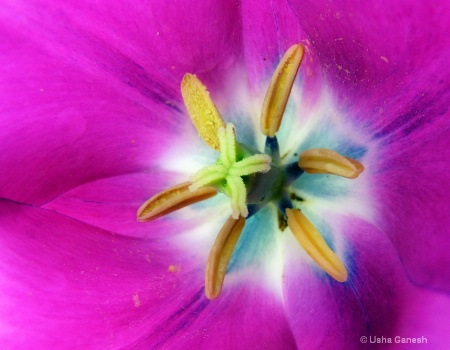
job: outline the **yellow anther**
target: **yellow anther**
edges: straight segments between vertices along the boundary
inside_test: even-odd
[[[349,178],[356,178],[364,169],[363,165],[355,159],[345,157],[334,151],[327,149],[316,148],[307,150],[301,153],[298,162],[298,166],[303,169],[308,173],[313,174],[331,174]]]
[[[137,218],[140,222],[150,221],[162,216],[165,215],[189,205],[205,200],[216,195],[218,191],[212,187],[204,187],[197,189],[194,191],[189,190],[189,186],[191,186],[193,182],[184,182],[168,189],[155,195],[148,200],[138,209]]]
[[[230,217],[223,226],[216,239],[209,255],[205,275],[205,293],[207,298],[211,300],[215,299],[219,296],[222,289],[227,267],[237,242],[245,225],[245,220],[242,216],[237,219]]]
[[[336,280],[340,282],[346,282],[348,275],[346,268],[339,258],[329,247],[319,232],[300,210],[294,209],[286,209],[286,213],[288,218],[288,225],[297,240],[305,250],[310,257],[325,271]]]
[[[264,100],[260,122],[260,126],[261,132],[265,135],[273,138],[278,130],[280,126],[289,96],[298,70],[304,54],[304,46],[297,44],[289,48],[282,58],[273,75]]]
[[[181,88],[182,96],[190,117],[200,136],[209,146],[219,151],[219,141],[217,133],[219,127],[225,127],[225,124],[212,101],[206,88],[196,76],[189,73],[185,74],[181,83]]]

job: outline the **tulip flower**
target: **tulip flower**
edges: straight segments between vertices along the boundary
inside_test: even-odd
[[[450,342],[446,325],[450,314],[449,158],[450,40],[447,27],[450,19],[450,6],[444,2],[415,2],[410,4],[372,1],[357,4],[349,1],[205,1],[201,2],[49,1],[5,1],[0,12],[0,78],[0,347],[7,349],[51,348],[74,349],[315,349],[405,348],[411,343],[424,343],[431,348],[443,348]]]

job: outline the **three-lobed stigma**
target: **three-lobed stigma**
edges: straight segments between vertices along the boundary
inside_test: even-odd
[[[276,69],[273,75],[264,100],[260,122],[261,131],[266,137],[265,154],[252,151],[246,146],[236,141],[236,130],[231,123],[225,124],[212,101],[206,88],[195,75],[185,74],[181,84],[182,96],[189,115],[200,136],[207,145],[219,152],[219,157],[215,163],[200,170],[190,177],[190,181],[172,187],[153,196],[139,208],[137,216],[139,221],[150,221],[184,207],[210,198],[220,192],[229,197],[231,205],[231,215],[222,228],[217,237],[209,255],[205,275],[205,295],[212,300],[220,296],[228,264],[248,218],[270,202],[279,208],[279,215],[287,224],[294,236],[307,253],[322,269],[339,282],[346,282],[348,275],[345,266],[337,255],[328,245],[320,233],[313,224],[291,201],[288,190],[291,183],[304,172],[312,174],[330,174],[353,179],[359,176],[364,169],[360,162],[328,149],[309,149],[300,154],[297,164],[282,165],[276,134],[280,127],[290,93],[304,54],[303,45],[297,44],[288,49]]]
[[[215,164],[204,168],[199,171],[191,177],[192,184],[189,188],[192,192],[205,186],[211,186],[226,194],[231,200],[232,216],[235,220],[240,216],[245,218],[248,216],[247,201],[247,191],[243,177],[258,173],[267,173],[270,169],[271,157],[265,154],[256,154],[244,156],[238,154],[243,154],[236,140],[235,130],[232,124],[228,123],[225,130],[222,126],[218,130],[218,134],[220,149],[220,154],[219,158]]]

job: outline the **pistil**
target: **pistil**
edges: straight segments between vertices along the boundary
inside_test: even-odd
[[[219,127],[218,134],[221,154],[219,158],[215,164],[204,168],[199,171],[191,177],[192,185],[188,188],[194,191],[204,186],[211,186],[216,188],[230,197],[232,210],[232,217],[237,220],[239,216],[248,217],[247,198],[247,192],[243,177],[258,173],[267,173],[270,169],[271,157],[265,154],[257,154],[238,157],[239,152],[235,134],[234,126],[231,124],[227,124],[226,129]]]

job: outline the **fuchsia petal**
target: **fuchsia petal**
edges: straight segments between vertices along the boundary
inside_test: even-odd
[[[163,232],[167,235],[179,233],[195,225],[195,220],[201,219],[202,213],[198,213],[187,208],[182,213],[190,210],[191,214],[191,220],[187,220],[181,224],[173,220],[173,214],[170,220],[164,219],[145,224],[138,222],[136,216],[137,208],[154,194],[179,182],[178,176],[172,176],[168,173],[139,173],[107,178],[85,184],[65,193],[56,199],[44,205],[43,208],[57,212],[106,230],[124,235],[139,237],[154,237],[159,232]]]
[[[181,175],[168,172],[159,172],[157,173],[145,173],[131,174],[98,180],[78,187],[65,193],[56,199],[46,204],[42,207],[108,231],[134,237],[146,237],[150,239],[161,236],[163,237],[182,233],[199,226],[200,222],[208,222],[211,215],[215,215],[220,220],[219,212],[224,209],[229,210],[229,202],[220,195],[200,203],[186,207],[170,215],[148,223],[143,223],[136,220],[137,210],[148,198],[164,189],[184,181]]]
[[[350,255],[353,260],[343,260],[349,272],[349,278],[347,282],[343,283],[336,282],[312,262],[298,245],[291,244],[292,248],[288,250],[285,277],[286,309],[300,349],[349,349],[358,348],[360,336],[367,336],[371,333],[388,335],[392,332],[396,316],[393,312],[397,306],[399,295],[396,295],[396,277],[391,268],[389,272],[383,271],[378,264],[383,262],[390,266],[395,254],[392,249],[385,251],[387,238],[375,238],[381,234],[368,225],[353,219],[354,231],[359,234],[355,239],[355,247],[346,247],[347,251],[352,248]],[[395,267],[398,273],[399,267],[398,260]],[[371,261],[377,254],[379,258]],[[385,252],[379,256],[379,251]]]
[[[153,332],[187,302],[184,298],[177,298],[181,289],[185,296],[195,293],[202,298],[202,281],[203,269],[198,268],[201,264],[197,257],[182,255],[175,245],[162,236],[144,241],[111,233],[49,211],[16,204],[6,201],[0,201],[1,225],[0,243],[2,260],[0,266],[0,301],[2,308],[0,343],[1,348],[79,348],[86,347],[91,349],[120,348],[142,343],[147,336]]]
[[[297,43],[305,36],[295,16],[287,2],[263,2],[255,0],[247,0],[242,2],[241,13],[243,19],[243,32],[245,63],[245,72],[249,80],[251,89],[261,89],[265,90],[268,86],[261,86],[265,79],[271,77],[278,62],[288,48]]]
[[[281,300],[259,286],[247,281],[236,285],[232,282],[228,292],[224,292],[216,301],[211,302],[204,299],[203,295],[188,299],[189,303],[185,308],[181,309],[164,324],[159,327],[161,334],[149,335],[149,342],[152,348],[164,347],[170,349],[296,349],[295,341],[289,327]]]
[[[168,346],[172,348],[200,347],[207,348],[235,348],[241,346],[251,348],[266,346],[273,348],[295,348],[280,297],[257,286],[230,279],[223,298],[215,303],[205,299],[203,288],[205,254],[183,254],[174,239],[160,234],[157,239],[140,240],[110,233],[50,211],[17,204],[2,200],[0,204],[1,233],[0,242],[2,261],[0,265],[0,301],[2,308],[0,342],[1,348],[74,348],[87,347],[91,349]],[[264,331],[269,323],[271,332]]]
[[[440,296],[417,289],[410,284],[392,245],[386,236],[376,228],[358,219],[352,219],[346,221],[340,230],[350,243],[345,247],[347,254],[344,261],[349,272],[349,280],[343,284],[333,280],[317,267],[305,253],[291,243],[288,249],[286,269],[284,276],[285,285],[286,309],[299,349],[355,349],[361,346],[360,337],[393,337],[397,335],[413,337],[427,336],[434,337],[433,342],[435,344],[450,340],[447,331],[441,327],[430,333],[431,328],[417,325],[419,317],[409,318],[411,310],[420,310],[429,320],[430,314],[425,312],[426,303],[436,301],[446,306],[443,311],[448,316],[447,310],[450,300],[448,296]]]
[[[69,189],[89,181],[108,176],[118,175],[144,169],[149,166],[152,152],[164,145],[169,126],[154,118],[157,111],[160,116],[177,115],[176,110],[164,102],[176,94],[171,87],[163,87],[154,82],[151,71],[147,72],[127,57],[125,53],[115,49],[107,42],[94,37],[92,33],[82,30],[59,12],[54,13],[38,6],[26,10],[26,4],[20,10],[2,9],[2,18],[0,51],[2,76],[0,84],[2,99],[0,110],[0,137],[2,148],[0,155],[0,197],[36,204],[41,204]]]
[[[370,146],[377,154],[375,162],[366,164],[366,172],[372,176],[373,193],[378,209],[377,223],[393,242],[411,279],[419,285],[450,291],[450,255],[447,248],[450,244],[448,229],[450,225],[450,199],[447,194],[450,190],[450,179],[448,172],[450,153],[448,138],[450,130],[449,123],[450,77],[448,66],[450,55],[450,38],[447,34],[446,24],[450,19],[450,7],[448,1],[433,5],[427,2],[395,3],[384,1],[368,2],[357,8],[352,1],[323,2],[320,6],[317,2],[301,1],[291,3],[292,7],[309,38],[322,64],[326,77],[348,118],[358,123],[358,128],[372,135]]]
[[[366,1],[358,7],[352,0],[333,1],[289,1],[291,7],[298,18],[301,26],[308,36],[328,77],[345,91],[343,95],[356,94],[363,96],[369,91],[389,89],[391,93],[399,94],[402,82],[408,74],[420,72],[426,66],[433,65],[449,52],[450,39],[447,34],[447,24],[450,19],[450,5],[446,2],[431,3],[422,1],[408,3],[384,1]]]
[[[179,7],[168,3],[126,4],[119,2],[96,3],[79,1],[59,3],[48,1],[13,1],[2,6],[0,33],[1,104],[0,137],[2,144],[0,167],[9,170],[0,172],[0,197],[35,204],[42,204],[66,191],[90,181],[149,169],[158,157],[159,150],[173,140],[188,120],[180,121],[182,105],[179,89],[182,74],[201,64],[207,71],[231,63],[241,42],[224,33],[238,32],[239,21],[220,21],[221,28],[207,39],[201,34],[216,21],[218,13],[234,16],[227,11],[227,5],[211,1],[209,6],[191,6],[188,11],[180,11]],[[222,50],[216,50],[217,42],[222,43]],[[194,56],[184,53],[195,52]]]
[[[450,208],[449,197],[450,175],[448,169],[450,162],[450,155],[448,138],[449,132],[443,124],[437,124],[427,126],[409,137],[392,142],[384,153],[376,172],[374,180],[379,186],[374,195],[379,200],[379,210],[381,217],[378,221],[378,225],[388,234],[397,250],[409,276],[419,286],[427,286],[434,289],[450,292],[450,256],[448,248],[450,244],[449,228],[450,224]]]
[[[121,348],[132,343],[148,333],[148,328],[152,323],[146,323],[150,314],[156,322],[159,302],[172,293],[177,283],[177,276],[167,271],[168,267],[160,257],[167,253],[164,243],[148,242],[116,235],[45,210],[19,205],[6,201],[0,201],[1,228],[0,300],[2,307],[2,324],[0,336],[1,348],[76,348],[87,347],[92,349]]]
[[[411,288],[405,295],[401,311],[403,317],[399,318],[397,323],[395,336],[392,341],[392,346],[386,346],[385,349],[397,349],[401,346],[405,349],[409,349],[415,346],[419,346],[432,349],[443,349],[447,348],[450,341],[450,336],[448,332],[448,318],[450,314],[450,298],[446,295],[422,289]],[[416,339],[416,344],[406,338],[413,338],[420,339],[420,345]]]

